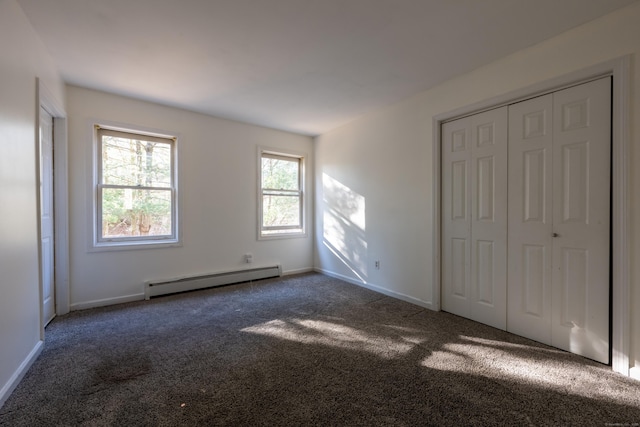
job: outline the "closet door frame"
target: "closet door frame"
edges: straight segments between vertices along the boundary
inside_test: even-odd
[[[441,190],[441,126],[445,122],[556,91],[572,86],[609,76],[613,76],[612,89],[612,190],[611,241],[612,261],[611,332],[612,370],[627,376],[630,375],[629,355],[630,349],[630,311],[629,302],[630,288],[629,243],[628,239],[630,208],[628,200],[628,187],[630,179],[630,171],[628,163],[630,118],[629,109],[630,67],[630,56],[628,55],[578,71],[477,103],[435,116],[432,120],[433,132],[433,189],[434,199],[433,222],[433,290],[432,309],[439,311],[441,307]]]

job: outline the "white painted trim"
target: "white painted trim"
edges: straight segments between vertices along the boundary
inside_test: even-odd
[[[310,267],[306,268],[296,269],[284,271],[282,272],[282,276],[285,276],[294,275],[312,272],[314,271],[314,268]]]
[[[0,409],[4,405],[6,401],[21,381],[32,365],[42,352],[44,341],[39,340],[29,354],[23,361],[4,386],[0,390]]]
[[[640,380],[640,367],[634,367],[629,370],[629,376],[634,379],[639,380]]]
[[[55,292],[55,309],[56,315],[62,315],[69,312],[70,296],[69,267],[69,215],[68,210],[69,206],[68,183],[68,136],[66,112],[62,104],[55,98],[47,87],[41,80],[37,78],[38,105],[43,107],[54,117],[54,230],[55,270],[54,274]],[[37,126],[39,126],[39,108],[37,118]],[[40,332],[43,338],[44,331]]]
[[[167,130],[101,119],[90,118],[86,120],[87,140],[93,142],[86,145],[87,207],[88,216],[87,227],[88,236],[86,249],[87,253],[98,252],[157,249],[179,247],[183,246],[182,210],[183,202],[181,181],[182,173],[181,156],[183,141],[181,133]],[[176,197],[174,214],[175,224],[175,238],[159,240],[137,241],[121,241],[105,243],[98,242],[97,231],[99,226],[97,222],[98,213],[96,185],[98,180],[98,140],[96,132],[96,125],[111,129],[132,133],[137,133],[159,137],[174,139],[174,160],[173,165]]]
[[[328,270],[321,268],[317,268],[317,267],[313,269],[315,272],[331,277],[359,286],[363,286],[364,282],[360,280],[356,279]]]
[[[110,298],[74,303],[70,306],[71,311],[75,311],[112,305],[126,303],[130,302],[141,301],[145,299],[145,293],[139,293],[125,296]]]
[[[256,167],[256,214],[257,241],[263,241],[283,239],[306,238],[309,234],[309,228],[312,222],[309,219],[310,213],[313,209],[313,204],[309,209],[307,205],[307,199],[312,192],[307,190],[307,181],[309,176],[310,169],[309,165],[310,159],[306,152],[294,150],[263,146],[257,146]],[[293,158],[298,158],[300,161],[300,173],[301,199],[300,201],[302,209],[301,219],[302,223],[302,231],[298,232],[281,233],[262,235],[262,220],[263,214],[261,173],[262,171],[262,154],[270,154]]]
[[[55,283],[56,315],[66,315],[70,310],[69,250],[69,212],[68,169],[68,133],[66,116],[54,117],[54,197],[55,257]]]
[[[369,283],[355,279],[333,272],[319,268],[315,268],[314,271],[325,275],[331,277],[365,288],[381,294],[401,300],[427,309],[434,310],[432,303],[407,295],[389,290],[385,288]]]
[[[60,102],[53,96],[51,91],[47,87],[41,80],[37,78],[38,88],[39,105],[45,108],[52,116],[57,117],[66,117],[66,112],[64,108]]]
[[[442,260],[441,247],[441,172],[442,165],[441,154],[441,125],[443,121],[435,117],[432,120],[432,127],[433,133],[432,148],[433,152],[432,157],[433,161],[432,168],[433,172],[432,177],[432,184],[433,220],[432,227],[433,231],[432,248],[433,259],[432,280],[432,290],[433,310],[437,311],[441,311],[441,264]]]
[[[629,94],[630,90],[630,56],[625,56],[612,65],[613,84],[612,89],[613,93],[612,136],[612,231],[611,239],[612,255],[612,287],[613,291],[612,300],[612,369],[624,375],[630,375],[629,367],[630,341],[630,308],[629,303],[630,295],[629,230],[630,206],[628,202],[630,174],[629,162],[630,118]]]
[[[440,166],[441,150],[440,130],[441,124],[447,121],[568,87],[605,76],[613,76],[612,165],[612,249],[613,253],[612,274],[613,279],[612,316],[612,370],[629,377],[630,328],[630,309],[628,301],[630,293],[629,250],[628,236],[630,231],[628,195],[629,181],[629,168],[628,164],[630,115],[628,94],[630,90],[630,56],[627,55],[581,70],[546,81],[433,117],[433,158],[435,175],[433,179],[434,201],[433,227],[434,231],[434,261],[432,278],[434,299],[440,298],[441,262],[440,254],[441,242],[440,228],[441,194]]]
[[[41,101],[40,80],[36,77],[36,99],[37,105],[35,117],[34,137],[35,143],[34,149],[35,151],[35,168],[36,174],[35,178],[36,188],[37,236],[37,243],[38,249],[37,253],[38,265],[38,308],[40,331],[39,329],[40,340],[44,340],[44,283],[43,279],[44,275],[42,251],[43,251],[42,242],[42,206],[41,202],[42,198],[41,189],[42,178],[40,173],[42,156],[40,148],[41,143],[40,139],[41,111],[42,106]],[[54,277],[54,288],[55,286],[55,275]],[[54,240],[55,238],[55,228],[54,230]]]

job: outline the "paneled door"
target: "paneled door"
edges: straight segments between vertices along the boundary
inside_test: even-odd
[[[508,331],[551,345],[552,266],[553,228],[553,178],[553,95],[549,94],[509,106],[509,200],[508,204],[510,229],[508,247],[509,258],[508,277]]]
[[[610,174],[610,143],[611,116],[610,79],[608,77],[509,106],[509,234],[508,307],[507,330],[604,363],[609,363]]]
[[[553,246],[554,260],[553,264],[552,345],[604,363],[609,363],[610,230],[611,82],[609,77],[600,80],[554,93],[554,159],[553,170],[554,190],[553,201],[554,233]]]
[[[41,241],[42,293],[43,317],[44,327],[55,317],[54,260],[54,227],[53,204],[53,117],[41,106],[40,111],[39,147],[40,163],[40,207]]]
[[[443,270],[442,305],[444,310],[502,329],[506,329],[507,227],[507,107],[503,107],[443,124],[442,165],[443,248],[442,261]]]

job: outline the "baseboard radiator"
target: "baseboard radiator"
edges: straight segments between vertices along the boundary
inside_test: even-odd
[[[243,269],[191,276],[160,280],[147,281],[145,284],[145,299],[149,299],[153,297],[170,294],[238,283],[249,281],[282,276],[282,270],[280,264],[271,266]]]

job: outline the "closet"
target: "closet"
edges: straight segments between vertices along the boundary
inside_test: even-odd
[[[442,129],[442,309],[505,330],[605,363],[609,363],[610,216],[611,79],[607,77],[509,105],[444,123]]]

